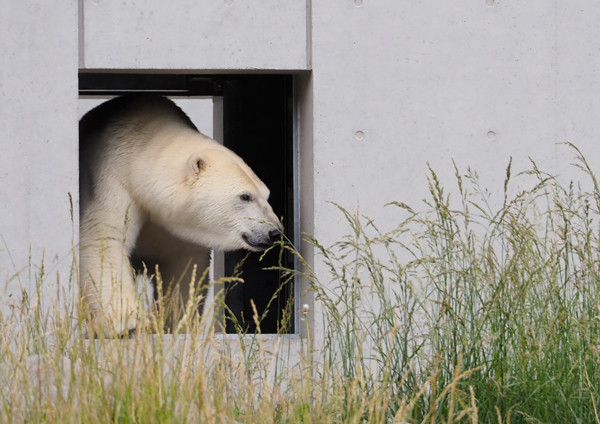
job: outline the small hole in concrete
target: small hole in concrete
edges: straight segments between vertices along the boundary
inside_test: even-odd
[[[364,140],[365,136],[365,134],[364,132],[359,130],[354,133],[354,136],[356,140],[360,141]]]

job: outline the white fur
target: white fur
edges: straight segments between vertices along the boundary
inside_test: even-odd
[[[129,258],[133,255],[156,260],[164,277],[176,278],[190,262],[198,264],[201,272],[208,264],[209,248],[228,250],[238,249],[261,250],[270,243],[268,234],[281,226],[268,203],[269,190],[243,161],[231,151],[197,131],[181,111],[170,101],[162,97],[143,95],[123,98],[106,103],[82,118],[80,126],[80,197],[81,201],[80,258],[80,281],[83,297],[94,318],[106,332],[124,333],[137,327],[139,316],[139,303]],[[242,194],[250,195],[251,201],[243,200]]]

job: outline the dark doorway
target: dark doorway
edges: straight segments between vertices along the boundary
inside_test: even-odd
[[[226,146],[240,155],[271,190],[270,201],[274,211],[283,221],[286,238],[293,241],[295,237],[294,230],[294,126],[293,75],[178,75],[91,73],[80,73],[79,78],[79,96],[94,95],[117,95],[138,91],[152,92],[169,96],[222,96],[223,128],[223,141]],[[280,271],[266,268],[293,267],[294,261],[290,254],[275,248],[264,255],[242,251],[230,252],[225,255],[225,276],[237,274],[245,283],[226,283],[226,296],[225,329],[227,333],[247,332],[253,333],[258,331],[254,315],[260,317],[260,333],[294,333],[294,294],[293,279],[284,284]]]

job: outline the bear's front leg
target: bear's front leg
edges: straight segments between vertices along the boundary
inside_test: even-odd
[[[104,184],[97,187],[98,196],[83,209],[80,225],[80,284],[82,299],[90,318],[91,331],[104,334],[108,337],[120,336],[136,329],[143,312],[137,296],[133,274],[128,256],[132,249],[143,221],[143,214],[135,205],[125,190],[118,184],[111,184],[104,180]]]
[[[82,247],[80,253],[80,282],[83,300],[90,313],[92,331],[104,333],[107,337],[123,335],[137,328],[142,311],[140,307],[132,273],[127,256],[123,252],[123,247],[114,242],[105,242],[93,243],[86,245],[82,239]]]

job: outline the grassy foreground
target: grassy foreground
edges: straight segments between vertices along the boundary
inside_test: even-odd
[[[214,334],[212,321],[189,315],[179,330],[190,335],[139,335],[129,340],[85,339],[81,315],[73,304],[45,313],[37,297],[24,297],[7,316],[0,316],[0,422],[249,423],[454,423],[599,423],[600,365],[600,188],[585,160],[572,145],[578,168],[584,172],[583,190],[577,182],[565,186],[533,165],[530,170],[513,177],[510,163],[507,169],[503,204],[494,211],[488,194],[480,187],[475,172],[457,170],[451,197],[431,169],[429,176],[429,196],[421,213],[400,202],[386,206],[398,209],[399,223],[385,223],[385,230],[368,218],[339,208],[348,225],[348,235],[329,247],[312,240],[319,262],[330,271],[317,276],[310,269],[282,270],[291,276],[298,271],[311,285],[324,334],[292,342],[286,337],[265,338],[249,335],[228,339]],[[159,327],[160,316],[148,324],[151,330]],[[42,267],[36,278],[40,282],[45,278]]]

